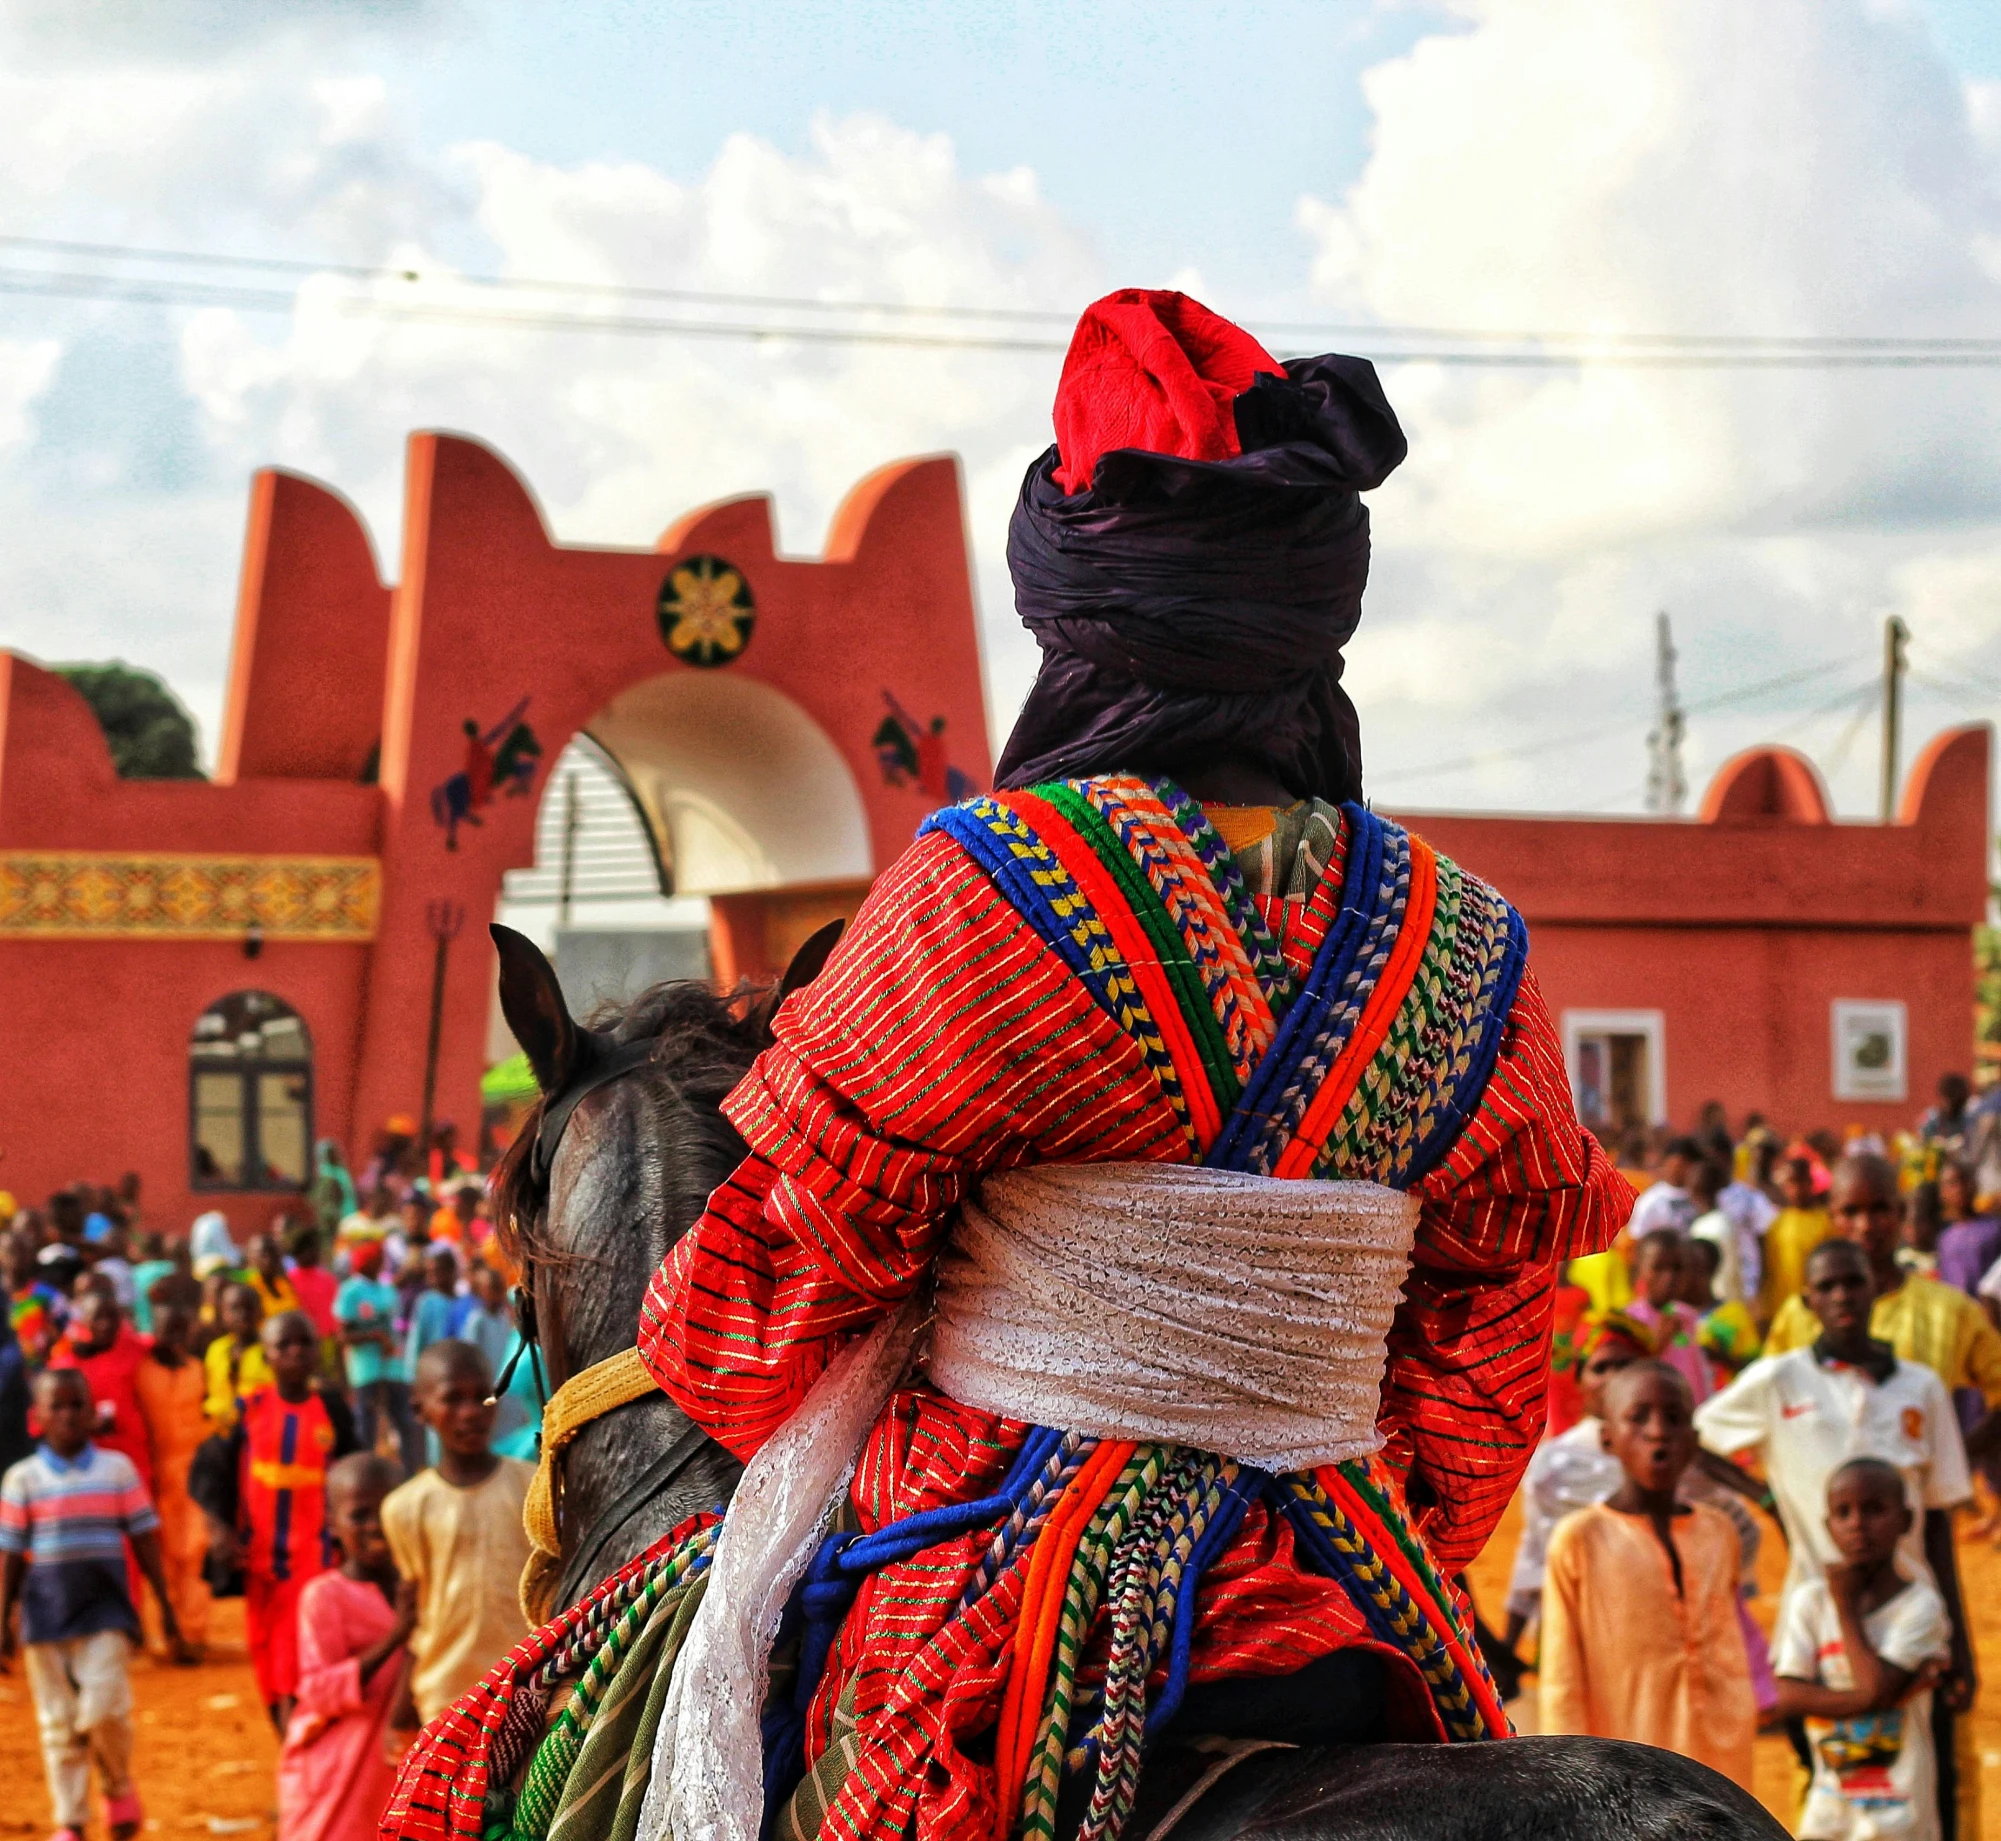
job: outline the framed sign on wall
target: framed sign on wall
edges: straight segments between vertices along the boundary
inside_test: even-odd
[[[1832,1003],[1833,1095],[1836,1100],[1898,1102],[1907,1100],[1907,1012],[1904,1002],[1892,1000],[1836,1000]]]

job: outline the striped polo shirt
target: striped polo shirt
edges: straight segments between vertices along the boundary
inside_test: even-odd
[[[127,1581],[126,1540],[156,1529],[160,1518],[128,1457],[88,1443],[73,1458],[61,1458],[45,1445],[8,1469],[0,1483],[0,1551],[24,1554],[29,1562],[22,1589],[22,1640],[29,1643],[55,1642],[119,1628],[137,1637],[139,1628]]]

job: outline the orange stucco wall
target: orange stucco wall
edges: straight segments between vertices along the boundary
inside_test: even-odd
[[[1897,824],[1832,823],[1812,764],[1788,750],[1753,750],[1720,770],[1696,822],[1407,814],[1410,826],[1511,897],[1531,927],[1531,965],[1554,1011],[1659,1011],[1663,1018],[1666,1115],[1685,1125],[1709,1099],[1723,1100],[1734,1119],[1755,1108],[1789,1130],[1857,1124],[1886,1133],[1910,1124],[1945,1071],[1969,1068],[1974,980],[1968,931],[1984,917],[1987,899],[1990,730],[1981,724],[1940,734],[1914,764]],[[1832,1004],[1837,1000],[1900,1000],[1908,1007],[1907,1101],[1896,1103],[1833,1098]]]
[[[683,517],[649,550],[556,546],[527,490],[498,455],[466,438],[421,433],[410,441],[404,547],[396,586],[379,582],[365,532],[344,500],[309,481],[269,472],[254,481],[229,693],[212,784],[119,782],[90,710],[68,686],[25,659],[0,653],[0,852],[375,858],[381,898],[372,940],[310,943],[270,932],[253,964],[239,939],[48,937],[0,919],[0,1186],[35,1202],[66,1181],[141,1171],[152,1218],[180,1226],[201,1206],[221,1206],[244,1225],[268,1218],[280,1197],[196,1194],[189,1188],[187,1041],[196,1016],[232,989],[268,989],[303,1014],[315,1044],[315,1131],[360,1147],[387,1115],[419,1111],[434,951],[428,915],[449,903],[464,915],[448,959],[436,1117],[474,1122],[495,963],[485,932],[505,869],[529,864],[543,773],[575,733],[624,689],[663,673],[691,671],[665,645],[656,605],[671,570],[694,554],[722,555],[751,585],[757,607],[749,645],[721,670],[758,679],[800,707],[842,754],[865,809],[873,870],[902,849],[932,802],[883,773],[872,742],[889,693],[925,723],[941,718],[952,765],[983,786],[990,769],[958,467],[950,456],[896,462],[861,482],[837,514],[823,558],[778,556],[766,497],[732,500]],[[465,764],[463,721],[494,722],[522,701],[542,752],[527,797],[497,796],[447,850],[432,794]],[[749,973],[824,893],[772,896],[773,925],[763,925],[757,896],[730,899],[736,961]],[[378,758],[374,784],[357,782],[371,752]]]
[[[0,880],[0,1185],[33,1202],[74,1178],[143,1174],[151,1219],[176,1227],[217,1200],[242,1227],[266,1219],[281,1197],[196,1195],[189,1187],[187,1038],[196,1016],[232,989],[268,989],[303,1014],[315,1044],[315,1129],[360,1150],[385,1116],[419,1111],[434,949],[427,916],[449,903],[464,915],[448,961],[437,1117],[474,1118],[494,967],[484,931],[505,869],[529,863],[544,773],[570,738],[625,689],[686,665],[665,644],[656,605],[672,570],[695,555],[723,556],[755,591],[751,641],[717,670],[758,679],[806,712],[846,762],[864,806],[873,870],[901,851],[933,800],[880,766],[873,743],[888,692],[920,721],[942,720],[953,766],[982,786],[990,771],[958,466],[949,456],[898,462],[860,482],[837,514],[822,558],[777,555],[767,498],[739,498],[686,515],[646,551],[554,545],[529,492],[496,453],[458,436],[419,434],[410,440],[403,553],[394,587],[382,583],[365,532],[347,503],[313,482],[270,471],[253,482],[232,672],[213,783],[121,783],[88,708],[67,686],[26,659],[0,653],[0,877],[45,858],[72,873],[102,858],[363,859],[378,898],[372,927],[353,939],[303,939],[274,923],[253,964],[239,934],[131,937],[117,893],[95,897],[111,922],[74,938],[10,912]],[[1659,1010],[1665,1021],[1667,1106],[1680,1119],[1711,1097],[1794,1124],[1904,1123],[1942,1069],[1965,1064],[1972,994],[1967,934],[1986,901],[1988,741],[1982,728],[1942,736],[1915,769],[1900,824],[1832,825],[1810,764],[1780,750],[1746,756],[1719,775],[1697,823],[1413,815],[1412,825],[1516,899],[1532,927],[1534,965],[1553,1009]],[[1830,1099],[1829,1002],[1897,997],[1909,1004],[1911,1104],[1873,1109]],[[433,799],[467,759],[462,723],[493,724],[522,703],[542,751],[526,796],[496,795],[449,850]],[[716,901],[718,960],[762,972],[854,890],[811,885]]]

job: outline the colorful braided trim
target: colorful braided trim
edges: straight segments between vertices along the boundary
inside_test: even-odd
[[[379,1832],[395,1841],[481,1841],[492,1831],[511,1833],[513,1808],[506,1787],[542,1739],[547,1709],[558,1684],[584,1672],[633,1604],[660,1573],[705,1567],[721,1520],[713,1511],[690,1517],[574,1605],[527,1638],[457,1702],[429,1723],[404,1757]]]
[[[1423,1675],[1449,1740],[1463,1742],[1511,1735],[1490,1675],[1462,1623],[1463,1608],[1437,1594],[1398,1541],[1388,1532],[1359,1485],[1367,1466],[1356,1461],[1326,1468],[1313,1475],[1288,1475],[1278,1481],[1279,1502],[1294,1524],[1303,1556],[1340,1584],[1377,1639],[1408,1657]]]

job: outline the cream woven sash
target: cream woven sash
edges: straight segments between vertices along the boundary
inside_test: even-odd
[[[1369,1183],[1284,1180],[1197,1167],[1150,1164],[1047,1165],[992,1176],[965,1209],[939,1265],[928,1367],[932,1382],[952,1398],[1010,1418],[1102,1436],[1189,1445],[1275,1470],[1303,1469],[1374,1452],[1387,1331],[1399,1299],[1418,1213],[1416,1198]]]

